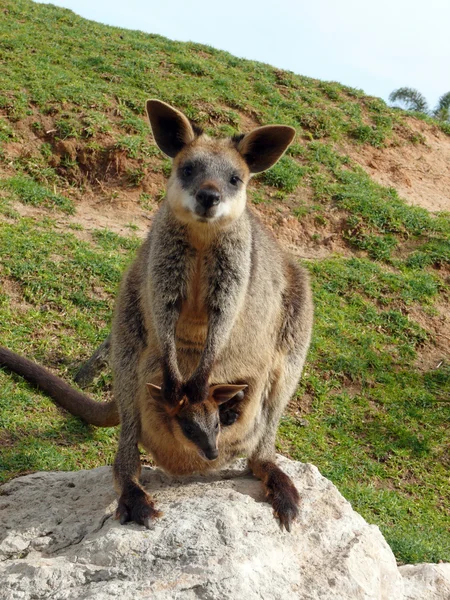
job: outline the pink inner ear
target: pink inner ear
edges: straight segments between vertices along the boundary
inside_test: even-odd
[[[210,387],[210,396],[217,404],[221,404],[230,400],[249,386],[245,385],[221,384],[223,385],[216,385]]]

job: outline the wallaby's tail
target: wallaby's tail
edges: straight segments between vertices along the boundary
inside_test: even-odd
[[[64,381],[43,367],[5,348],[0,345],[0,367],[6,367],[10,370],[24,377],[27,381],[40,389],[50,396],[56,403],[74,415],[79,417],[86,423],[102,427],[117,426],[120,421],[116,403],[112,400],[108,402],[97,402],[71,387]]]

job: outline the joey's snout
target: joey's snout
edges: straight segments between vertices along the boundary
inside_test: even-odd
[[[218,457],[219,453],[219,451],[217,447],[211,447],[203,449],[199,448],[199,454],[203,457],[210,461],[214,460]]]

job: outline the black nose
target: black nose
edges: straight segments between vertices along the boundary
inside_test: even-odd
[[[207,459],[210,460],[214,460],[218,457],[219,453],[218,449],[216,448],[210,448],[206,450],[204,450],[204,453]]]
[[[207,189],[200,189],[196,195],[196,199],[201,206],[206,209],[216,205],[220,202],[221,197],[219,192],[215,190],[206,188]]]

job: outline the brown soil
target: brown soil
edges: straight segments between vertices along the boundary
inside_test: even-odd
[[[443,363],[450,363],[450,316],[448,304],[441,303],[437,303],[432,307],[437,311],[437,315],[429,315],[419,309],[415,308],[409,310],[408,316],[431,334],[432,341],[426,342],[422,347],[417,349],[416,367],[420,370],[424,372],[440,368]]]
[[[409,123],[413,130],[423,136],[424,142],[414,145],[410,144],[379,149],[368,146],[345,145],[340,148],[357,163],[378,183],[395,188],[401,197],[410,204],[420,206],[431,211],[450,211],[450,137],[437,128],[419,120],[410,118]]]

